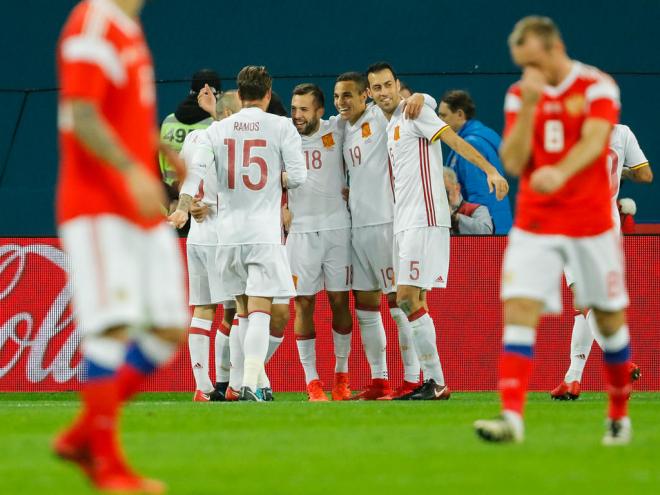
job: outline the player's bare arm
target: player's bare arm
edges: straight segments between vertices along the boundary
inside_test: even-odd
[[[584,122],[580,139],[564,158],[554,166],[543,166],[534,171],[530,178],[530,184],[533,190],[543,194],[551,194],[561,188],[569,179],[592,163],[602,152],[610,137],[612,126],[610,122],[599,118],[590,118]]]
[[[627,180],[638,183],[652,183],[653,179],[653,173],[649,163],[641,164],[631,168],[624,168],[622,174],[622,179]]]
[[[495,191],[497,199],[500,200],[506,196],[509,190],[509,185],[505,178],[501,176],[495,167],[491,164],[471,145],[462,138],[448,126],[444,130],[438,137],[446,144],[464,158],[486,173],[490,192]]]
[[[515,122],[510,132],[504,137],[500,151],[500,155],[505,171],[509,174],[516,177],[520,176],[530,161],[532,146],[533,124],[536,105],[542,94],[545,80],[541,72],[535,68],[529,67],[524,70],[520,84],[521,96],[521,107],[518,112]]]
[[[179,199],[177,209],[168,218],[169,223],[173,226],[178,229],[182,228],[188,220],[190,210],[193,203],[193,197],[187,194],[181,193]]]
[[[415,120],[421,112],[422,109],[427,102],[424,94],[415,93],[409,97],[404,99],[404,117]]]
[[[95,104],[84,100],[72,100],[70,103],[73,121],[73,132],[89,151],[124,174],[130,192],[140,212],[147,216],[157,216],[160,212],[161,204],[165,204],[165,194],[162,186],[156,177],[151,175],[142,167],[135,163],[125,151],[112,130],[99,113]]]

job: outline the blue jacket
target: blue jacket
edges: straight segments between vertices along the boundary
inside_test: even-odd
[[[512,226],[512,213],[508,196],[498,202],[494,192],[490,194],[485,173],[452,150],[451,149],[445,163],[456,172],[464,199],[468,202],[486,205],[493,219],[495,234],[507,234]],[[504,176],[503,166],[499,158],[498,152],[501,142],[500,136],[478,120],[468,120],[457,134],[474,147]]]

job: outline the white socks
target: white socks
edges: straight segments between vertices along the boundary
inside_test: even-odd
[[[390,307],[390,313],[397,326],[398,332],[398,338],[400,351],[404,368],[404,379],[406,382],[415,383],[419,382],[420,376],[420,365],[414,345],[412,327],[403,310],[397,307]]]
[[[352,332],[347,334],[343,334],[336,332],[333,328],[332,332],[335,358],[335,373],[348,373],[348,361],[351,349]]]
[[[367,310],[357,309],[356,312],[360,327],[361,337],[366,356],[371,369],[372,379],[388,379],[386,356],[386,337],[381,315],[380,310],[371,311]]]
[[[206,393],[213,391],[214,387],[209,377],[209,357],[210,335],[212,321],[193,317],[191,321],[188,342],[191,363],[194,377],[196,384],[196,389]]]
[[[574,324],[571,337],[570,366],[565,376],[565,382],[570,383],[574,381],[581,382],[583,371],[590,353],[594,338],[590,327],[586,319],[581,313],[574,317]]]
[[[413,340],[420,364],[426,380],[433,379],[438,385],[445,385],[444,377],[437,349],[436,338],[436,333],[433,321],[426,311],[420,310],[423,311],[422,316],[415,316],[411,323],[413,334]]]
[[[243,326],[247,327],[248,322],[247,317],[237,316],[234,321],[238,323],[232,326],[229,338],[230,350],[230,358],[231,362],[230,371],[229,385],[233,390],[238,391],[242,385],[243,379],[244,358],[243,347],[243,343],[241,337],[240,327]]]
[[[277,337],[270,335],[269,340],[268,349],[265,361],[265,363],[268,363],[283,341],[283,337]],[[269,378],[265,370],[265,368],[259,375],[257,384],[258,388],[270,388],[271,386]]]
[[[232,330],[223,328],[217,330],[215,340],[215,358],[216,382],[221,383],[229,381],[231,364],[230,363],[230,339],[229,335]],[[228,330],[228,334],[222,332]]]
[[[310,382],[319,378],[316,366],[316,347],[315,349],[316,342],[315,335],[311,338],[307,338],[301,339],[297,337],[296,342],[301,363],[303,367],[305,375],[306,384],[309,384]]]
[[[269,340],[270,314],[256,311],[249,314],[248,319],[248,324],[243,346],[244,356],[243,385],[249,387],[252,391],[256,391],[259,375],[263,371],[266,358],[268,352]],[[239,324],[239,334],[243,328]]]

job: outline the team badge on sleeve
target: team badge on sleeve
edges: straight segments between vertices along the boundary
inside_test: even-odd
[[[361,127],[362,133],[362,138],[368,138],[372,133],[370,126],[368,122],[364,122]]]
[[[334,138],[332,133],[329,133],[322,136],[322,142],[324,147],[326,148],[330,148],[334,146],[335,144]]]

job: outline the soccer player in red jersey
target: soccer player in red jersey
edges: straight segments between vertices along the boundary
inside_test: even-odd
[[[568,267],[576,280],[575,301],[578,307],[591,308],[603,341],[605,373],[609,398],[608,424],[603,443],[607,445],[627,444],[631,438],[631,427],[627,409],[631,379],[628,369],[630,357],[629,334],[624,311],[628,304],[620,239],[612,221],[609,177],[606,162],[610,134],[619,117],[619,90],[612,78],[597,69],[569,58],[557,27],[550,18],[532,16],[519,20],[509,38],[509,44],[514,62],[523,69],[523,78],[509,89],[505,102],[505,136],[500,153],[507,173],[521,177],[516,216],[503,264],[501,296],[504,302],[505,324],[498,385],[502,401],[502,416],[496,419],[475,421],[475,429],[482,439],[498,442],[522,441],[524,436],[523,412],[538,322],[542,313],[561,311],[560,283],[564,265]]]
[[[164,484],[137,475],[125,461],[119,445],[118,418],[122,404],[136,393],[143,378],[168,361],[183,338],[188,316],[184,295],[184,277],[179,246],[175,235],[159,212],[164,194],[155,157],[158,151],[155,97],[152,60],[138,18],[144,0],[85,0],[74,8],[65,24],[57,46],[57,62],[60,88],[58,121],[61,155],[57,200],[57,217],[62,243],[71,260],[74,303],[83,338],[81,349],[86,371],[80,414],[71,426],[56,438],[53,449],[59,457],[77,463],[98,490],[126,493],[163,493]],[[176,162],[179,158],[171,151],[171,158]]]

